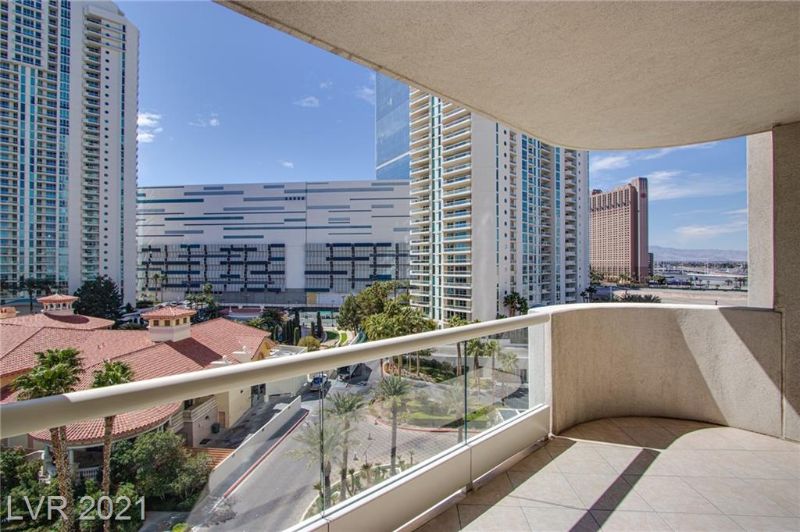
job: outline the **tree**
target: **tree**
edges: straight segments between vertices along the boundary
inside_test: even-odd
[[[474,380],[476,387],[479,382],[479,371],[480,367],[479,358],[491,358],[491,362],[493,367],[495,358],[500,349],[499,343],[495,340],[485,340],[481,338],[475,338],[467,341],[467,356],[473,356],[473,362]]]
[[[504,350],[498,353],[497,357],[500,363],[501,370],[505,373],[515,375],[518,368],[518,355],[512,351]],[[503,394],[503,398],[507,397],[506,390],[506,380],[504,377],[502,384]]]
[[[198,454],[188,455],[179,470],[177,475],[172,481],[170,486],[171,490],[181,501],[181,505],[185,508],[190,509],[194,501],[194,495],[201,491],[205,485],[210,473],[213,468],[211,459],[207,453],[196,453]]]
[[[107,360],[103,362],[103,369],[94,372],[92,388],[97,388],[132,382],[134,379],[134,373],[130,366],[124,362]],[[102,494],[109,498],[111,492],[111,461],[113,428],[116,415],[104,417],[103,457],[102,474]],[[104,532],[109,532],[111,528],[111,520],[104,520],[103,525]],[[110,511],[110,509],[105,511],[107,515]]]
[[[163,295],[161,292],[162,275],[158,272],[154,272],[151,278],[156,288],[156,296],[160,302]]]
[[[319,350],[321,344],[319,340],[312,336],[306,336],[301,338],[296,344],[301,347],[306,347],[309,352],[315,351]]]
[[[346,474],[348,470],[349,452],[349,434],[351,429],[351,425],[362,420],[365,404],[361,395],[353,393],[336,393],[328,397],[331,406],[328,407],[328,412],[341,421],[343,429],[342,454],[340,488],[340,501],[344,500],[347,496]],[[355,484],[351,489],[351,494],[354,494]]]
[[[192,323],[198,323],[214,319],[219,317],[219,308],[213,294],[213,288],[211,284],[207,283],[202,286],[202,292],[190,294],[187,298],[190,304],[190,307],[198,311],[192,318]]]
[[[29,310],[32,315],[33,312],[33,306],[34,296],[43,292],[46,296],[50,294],[55,280],[48,278],[30,278],[21,276],[18,283],[18,288],[25,290],[28,296],[29,304]]]
[[[53,528],[46,511],[40,512],[35,520],[30,516],[25,501],[29,501],[34,505],[40,500],[47,500],[47,496],[58,496],[57,483],[53,482],[49,483],[41,482],[38,476],[43,466],[42,460],[27,460],[25,449],[19,448],[4,449],[0,455],[0,497],[12,515],[24,515],[26,519],[25,530],[49,530]],[[8,526],[12,523],[3,523]]]
[[[316,314],[316,321],[317,329],[316,333],[317,337],[323,340],[325,339],[325,333],[324,328],[322,322],[321,312],[318,311]]]
[[[173,492],[172,482],[178,477],[184,464],[187,460],[186,451],[183,447],[183,439],[179,436],[170,431],[155,431],[146,433],[138,437],[133,446],[132,455],[136,469],[136,486],[144,496],[157,497],[163,500]]]
[[[527,313],[528,309],[527,301],[516,291],[513,291],[504,297],[503,302],[504,306],[509,309],[509,315],[512,317],[518,314],[522,314]]]
[[[364,320],[363,325],[364,332],[370,340],[377,340],[407,335],[427,331],[434,330],[436,326],[435,322],[431,320],[419,309],[411,307],[407,302],[407,297],[398,297],[387,302],[383,312],[371,315]],[[403,366],[401,361],[398,367]]]
[[[87,281],[76,291],[74,295],[79,298],[75,305],[75,312],[79,314],[112,320],[116,320],[120,318],[121,314],[119,309],[122,305],[122,298],[118,288],[112,279],[106,276],[99,276],[93,280]]]
[[[352,295],[348,295],[339,309],[337,320],[337,325],[339,329],[355,331],[360,327],[360,318],[358,310],[358,301],[356,296]]]
[[[590,269],[590,282],[592,285],[596,285],[601,283],[604,279],[604,275],[598,271],[594,269]]]
[[[457,355],[456,368],[456,376],[460,376],[462,372],[462,342],[456,342]],[[466,320],[462,317],[458,315],[454,315],[450,317],[447,323],[449,327],[455,327],[462,326],[467,324]]]
[[[382,281],[374,283],[355,295],[348,296],[340,308],[337,323],[340,329],[355,331],[361,328],[364,320],[370,316],[384,312],[385,307],[389,301],[399,299],[407,301],[407,293],[398,294],[398,290],[405,289],[406,285],[399,281]]]
[[[83,369],[78,350],[71,348],[53,349],[36,353],[37,362],[33,369],[15,379],[14,388],[19,391],[18,400],[27,400],[72,392],[78,383]],[[65,500],[65,514],[61,524],[62,530],[73,530],[74,526],[72,519],[74,505],[71,474],[68,461],[66,426],[50,428],[50,432],[57,472],[59,493]]]
[[[305,425],[294,438],[300,445],[289,453],[297,459],[305,459],[308,465],[318,465],[323,482],[322,494],[323,498],[323,508],[329,507],[332,503],[331,476],[333,468],[333,462],[343,443],[344,429],[336,418],[326,421],[324,425],[319,419]]]
[[[281,310],[274,308],[264,308],[260,315],[258,317],[248,321],[248,325],[262,329],[274,331],[278,327],[282,327],[286,321],[283,313]],[[277,341],[277,337],[272,338]]]
[[[391,474],[396,474],[397,451],[397,427],[399,410],[410,390],[409,384],[400,376],[389,376],[382,379],[379,384],[377,392],[378,398],[382,401],[389,403],[392,419],[391,442],[390,460]]]
[[[631,294],[627,292],[624,295],[617,297],[617,301],[621,302],[630,303],[661,303],[661,300],[659,296],[648,294]]]

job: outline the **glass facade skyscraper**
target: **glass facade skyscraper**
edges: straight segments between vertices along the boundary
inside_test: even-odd
[[[134,300],[136,247],[129,230],[135,224],[137,95],[138,91],[138,31],[112,2],[71,2],[64,0],[14,0],[0,2],[0,245],[0,276],[2,297],[14,297],[23,279],[48,280],[53,290],[73,292],[84,281],[106,274],[118,284],[126,302]]]
[[[408,85],[377,73],[376,80],[376,179],[409,180],[409,90]]]

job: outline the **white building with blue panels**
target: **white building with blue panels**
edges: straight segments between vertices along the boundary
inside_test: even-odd
[[[346,295],[360,290],[378,280],[409,279],[409,189],[407,181],[358,181],[139,187],[137,206],[137,238],[139,247],[137,273],[139,295],[166,300],[183,299],[187,292],[196,291],[208,282],[224,303],[268,303],[338,305]]]

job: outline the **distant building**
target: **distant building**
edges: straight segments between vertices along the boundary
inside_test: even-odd
[[[339,306],[347,294],[357,292],[379,280],[407,280],[409,275],[409,187],[407,181],[365,180],[355,181],[144,187],[139,189],[137,219],[139,295],[154,297],[163,301],[183,300],[188,292],[198,292],[204,284],[210,284],[222,303],[259,303]]]
[[[591,268],[604,275],[613,276],[628,275],[632,280],[643,282],[650,274],[651,263],[648,244],[648,204],[647,179],[642,177],[634,179],[629,183],[610,191],[593,190],[591,198]]]
[[[12,0],[0,2],[0,197],[0,223],[0,298],[12,298],[25,292],[19,285],[22,279],[48,280],[54,290],[73,292],[85,281],[104,274],[116,282],[126,303],[135,301],[136,237],[128,230],[134,223],[137,170],[138,30],[112,2],[26,1]]]
[[[415,89],[411,93],[410,114],[411,158],[411,303],[437,321],[453,318],[493,320],[499,314],[512,314],[504,304],[505,295],[516,292],[531,306],[576,302],[589,280],[588,152],[552,146],[442,99]]]
[[[405,84],[380,74],[376,74],[376,104],[375,108],[376,116],[375,130],[376,140],[376,179],[409,180],[409,87]]]

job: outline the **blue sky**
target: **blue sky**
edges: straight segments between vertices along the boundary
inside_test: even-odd
[[[744,138],[673,148],[638,151],[593,152],[590,155],[590,181],[592,188],[609,189],[641,175],[648,178],[650,243],[661,246],[694,249],[728,249],[745,250],[747,246],[746,228],[747,222],[746,205],[746,142]]]
[[[374,178],[374,74],[369,70],[209,2],[119,2],[120,7],[140,29],[139,162],[139,185],[235,182],[367,179]],[[650,244],[687,248],[746,249],[745,142],[742,138],[697,146],[633,152],[592,152],[591,157],[591,187],[607,189],[639,175],[650,178]]]
[[[180,183],[203,183],[374,178],[374,78],[371,71],[210,2],[119,2],[119,6],[140,30],[139,147],[139,184],[144,186]]]

